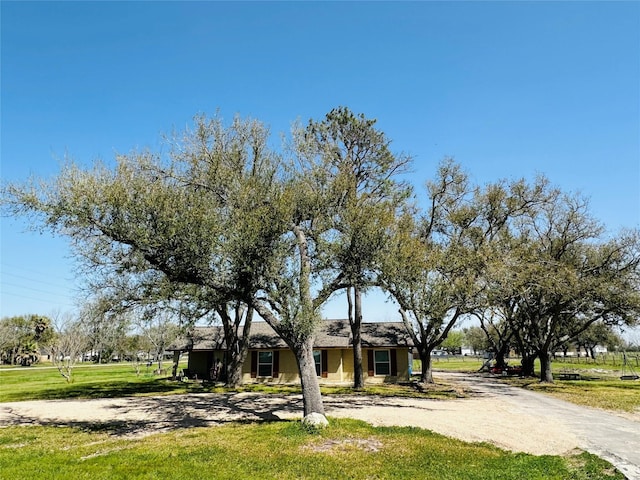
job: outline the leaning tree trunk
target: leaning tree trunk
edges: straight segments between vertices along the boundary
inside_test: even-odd
[[[351,289],[347,289],[347,296],[349,304],[349,318],[353,342],[353,354],[354,376],[354,389],[362,389],[364,385],[363,360],[362,355],[361,329],[362,321],[362,309],[361,292],[357,285],[354,289],[354,315],[352,315],[351,300]]]
[[[303,397],[303,412],[305,421],[310,414],[319,414],[322,418],[321,423],[327,424],[319,383],[316,375],[315,362],[313,354],[314,334],[302,334],[296,335],[295,332],[281,329],[281,324],[268,307],[262,303],[256,302],[254,306],[257,312],[281,337],[287,344],[295,356],[300,377]]]
[[[434,383],[433,379],[432,370],[432,363],[431,354],[432,350],[427,348],[419,348],[419,354],[421,361],[421,370],[420,383]]]
[[[313,354],[313,337],[310,337],[305,340],[297,344],[291,346],[296,359],[300,375],[303,398],[303,413],[305,418],[311,414],[316,413],[325,416],[325,412],[315,367],[315,362]]]
[[[553,377],[551,367],[552,357],[550,352],[546,351],[547,352],[540,352],[539,356],[541,365],[540,382],[553,383]]]

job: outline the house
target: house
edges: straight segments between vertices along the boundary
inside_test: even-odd
[[[383,323],[363,323],[361,328],[363,364],[366,383],[378,383],[404,381],[409,380],[412,342],[402,322],[387,322]],[[285,343],[266,322],[254,322],[251,327],[248,356],[242,368],[243,383],[261,382],[270,383],[296,383],[300,380],[295,356]],[[316,362],[316,373],[321,383],[352,383],[354,378],[352,339],[349,322],[345,320],[324,320],[316,334],[314,354]],[[216,365],[220,362],[224,365],[228,354],[221,326],[195,327],[189,337],[168,348],[174,351],[174,362],[176,366],[180,353],[188,352],[188,374],[199,379],[213,379],[217,371]]]

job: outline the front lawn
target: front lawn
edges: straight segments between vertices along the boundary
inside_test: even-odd
[[[416,428],[377,428],[360,421],[331,418],[331,426],[319,433],[307,431],[300,422],[289,421],[252,424],[233,424],[219,427],[183,429],[136,439],[117,437],[102,431],[81,430],[69,427],[14,427],[0,428],[0,470],[3,480],[40,479],[161,479],[165,480],[190,478],[207,479],[413,479],[419,478],[460,480],[539,479],[625,479],[611,465],[588,453],[581,453],[565,457],[509,453],[487,444],[469,444]]]
[[[134,367],[126,363],[103,365],[85,364],[74,368],[73,383],[68,383],[63,379],[55,368],[27,367],[0,370],[0,402],[31,400],[80,398],[111,398],[129,396],[158,395],[211,392],[216,393],[229,392],[224,387],[198,382],[181,382],[154,375],[153,368],[142,368],[140,375],[136,375]],[[356,392],[349,386],[334,386],[328,385],[320,387],[323,394],[348,394],[390,396],[414,396],[424,398],[458,398],[462,392],[447,385],[439,385],[425,392],[419,392],[407,385],[386,384],[382,385],[371,384]],[[233,391],[259,391],[268,394],[293,394],[302,393],[299,385],[248,384]]]
[[[541,383],[536,380],[527,379],[518,381],[519,385],[531,390],[552,395],[572,403],[609,410],[640,413],[640,381],[623,381],[612,377],[613,379],[557,381],[553,384]]]

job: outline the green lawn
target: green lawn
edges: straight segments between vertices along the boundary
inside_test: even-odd
[[[129,364],[121,364],[102,365],[84,364],[75,368],[72,383],[68,383],[63,379],[55,368],[44,368],[28,367],[9,369],[0,369],[0,402],[47,399],[84,398],[110,398],[114,397],[214,392],[224,392],[229,390],[222,387],[194,382],[178,382],[153,374],[153,368],[142,368],[140,375],[136,375],[134,367]],[[322,394],[346,394],[392,396],[411,396],[437,398],[456,398],[461,394],[447,385],[438,386],[425,393],[421,393],[406,385],[386,384],[384,385],[371,385],[357,392],[347,386],[322,386]],[[235,391],[258,391],[266,393],[290,394],[302,392],[299,385],[277,385],[249,384]]]
[[[513,381],[528,389],[555,396],[576,404],[616,411],[635,412],[640,414],[640,381],[624,381],[614,378],[610,379],[569,381],[557,381],[553,384],[544,384],[529,379]]]
[[[587,375],[597,377],[619,377],[622,372],[622,354],[615,355],[611,355],[599,357],[595,360],[583,358],[559,357],[552,361],[552,370],[556,373],[563,371],[575,371]],[[442,370],[466,372],[473,372],[478,371],[484,362],[483,358],[472,356],[434,356],[432,359],[432,368],[435,370]],[[640,360],[637,353],[627,354],[629,365],[640,375]],[[413,373],[419,373],[421,364],[419,360],[414,360],[413,367]],[[508,363],[511,365],[520,365],[520,358],[511,358]],[[535,368],[539,371],[539,361],[536,359]]]
[[[582,376],[583,380],[556,380],[554,384],[542,384],[535,378],[520,379],[516,378],[501,378],[505,381],[518,386],[554,396],[577,404],[610,410],[629,412],[640,412],[640,380],[630,381],[620,380],[621,370],[621,356],[615,359],[610,355],[607,362],[600,361],[596,362],[584,359],[578,364],[576,358],[571,361],[556,360],[552,364],[552,370],[556,376],[562,372],[569,371],[578,373]],[[482,364],[482,360],[471,357],[443,357],[433,362],[434,376],[437,382],[437,371],[477,372]],[[420,372],[420,361],[414,361],[414,373]],[[535,369],[539,372],[539,361],[535,362]],[[517,364],[520,360],[512,360],[511,364]]]
[[[0,475],[3,480],[74,479],[241,479],[414,479],[418,478],[463,480],[508,479],[520,480],[525,479],[624,479],[607,463],[586,452],[566,457],[533,455],[509,453],[487,444],[469,444],[423,430],[411,428],[374,428],[363,422],[343,419],[331,419],[331,426],[321,432],[309,432],[298,422],[289,421],[251,424],[234,424],[218,427],[184,429],[137,439],[130,439],[113,436],[101,431],[80,430],[68,427],[14,427],[0,428]]]
[[[123,363],[103,366],[85,364],[75,368],[73,384],[66,383],[55,368],[26,367],[15,369],[0,369],[0,402],[42,399],[91,398],[120,397],[134,395],[156,395],[185,393],[224,392],[224,388],[192,382],[186,383],[171,381],[153,374],[153,367],[148,369],[143,366],[140,375],[136,375],[134,366]],[[618,380],[616,370],[604,370],[597,380],[567,381],[558,380],[554,385],[539,384],[536,379],[505,379],[513,384],[556,396],[575,403],[607,409],[632,412],[640,410],[640,381],[622,381]],[[399,385],[371,385],[356,393],[349,387],[327,386],[322,388],[323,394],[361,394],[387,396],[415,396],[435,398],[455,398],[461,395],[460,389],[454,389],[447,385],[438,385],[424,393],[419,393],[411,387]],[[438,370],[448,370],[476,372],[482,361],[468,357],[437,361],[433,366]],[[297,386],[246,385],[242,391],[262,391],[266,393],[299,393],[301,389]],[[553,365],[555,373],[567,368],[565,364],[558,363]],[[591,371],[578,370],[588,377],[595,374]]]
[[[67,383],[55,368],[43,366],[26,367],[11,369],[0,369],[0,402],[45,399],[119,397],[133,395],[179,393],[188,390],[188,385],[175,382],[168,382],[153,374],[153,368],[142,367],[138,377],[132,364],[123,363],[106,365],[82,364],[73,369],[73,383]]]

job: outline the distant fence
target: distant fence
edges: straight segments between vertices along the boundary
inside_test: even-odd
[[[622,366],[624,359],[622,352],[610,352],[606,353],[598,353],[595,359],[590,357],[570,355],[565,357],[561,354],[556,354],[553,358],[553,363],[580,364]],[[432,364],[453,362],[481,362],[487,360],[481,355],[440,354],[430,356]],[[626,352],[627,364],[635,368],[640,366],[640,352]],[[506,359],[512,364],[519,362],[520,356],[511,356]]]
[[[623,353],[619,352],[608,352],[606,353],[598,353],[595,358],[588,357],[556,355],[552,361],[563,363],[576,364],[610,365],[615,366],[622,366],[624,359]],[[640,353],[636,352],[626,353],[626,355],[628,364],[635,367],[640,367]]]

